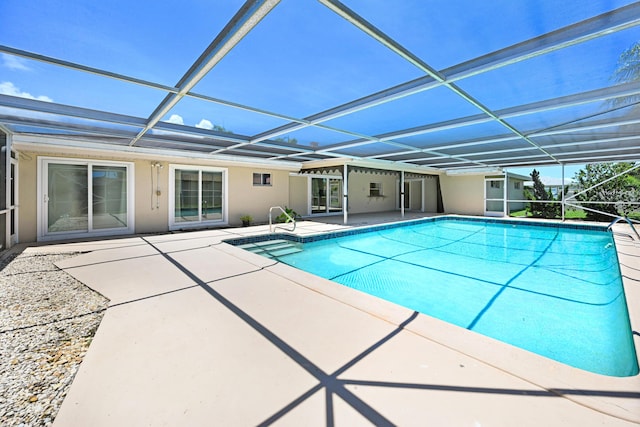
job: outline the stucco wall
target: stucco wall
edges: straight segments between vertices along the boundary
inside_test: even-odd
[[[397,185],[397,176],[393,174],[388,175],[384,174],[380,174],[357,172],[349,172],[349,191],[348,195],[349,213],[356,213],[377,212],[390,211],[396,209]],[[371,182],[381,183],[382,187],[383,197],[369,197],[369,186]]]
[[[437,190],[437,178],[424,178],[424,206],[425,212],[433,213],[437,213],[437,197],[438,199]]]
[[[484,176],[480,175],[470,175],[450,176],[442,175],[440,179],[444,209],[446,213],[450,213],[472,215],[484,215]]]
[[[417,181],[410,181],[410,191],[411,197],[409,201],[410,205],[409,207],[411,210],[420,211],[422,208],[422,199],[424,198],[424,194],[422,180]]]
[[[18,238],[20,242],[32,242],[36,240],[37,227],[36,200],[37,202],[36,185],[37,156],[32,153],[23,153],[18,155],[18,192],[19,196],[18,217]]]
[[[168,181],[169,171],[168,162],[158,162],[164,167],[152,168],[152,161],[148,160],[138,160],[134,162],[134,173],[135,181],[134,186],[135,230],[138,233],[161,232],[168,231]],[[159,189],[160,195],[155,194]]]
[[[294,175],[289,177],[289,207],[302,216],[310,215],[308,203],[309,181],[309,176],[298,176]]]
[[[288,205],[289,187],[289,172],[287,171],[258,168],[247,168],[233,167],[228,169],[229,207],[229,224],[234,225],[241,224],[240,217],[247,214],[253,216],[254,222],[263,223],[268,222],[269,207],[276,206],[284,207]],[[272,186],[253,186],[253,173],[270,173]],[[280,214],[278,210],[273,210],[274,217]]]

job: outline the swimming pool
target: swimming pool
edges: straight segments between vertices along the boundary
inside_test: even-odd
[[[438,218],[399,225],[376,227],[365,232],[353,230],[308,238],[280,236],[292,241],[282,244],[254,241],[238,241],[243,247],[277,259],[281,262],[479,333],[579,368],[610,376],[631,376],[639,372],[613,237],[602,228],[588,226],[536,225],[495,220],[469,220],[457,218]]]

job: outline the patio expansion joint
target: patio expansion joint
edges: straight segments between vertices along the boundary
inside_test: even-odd
[[[176,293],[195,288],[203,287],[200,283],[195,283],[192,285],[186,286],[168,291],[133,299],[112,304],[109,304],[107,308],[113,308],[130,304],[148,300],[159,297]],[[212,285],[218,282],[222,282],[230,279],[252,274],[262,271],[271,266],[258,268],[248,271],[215,279],[207,282],[201,282],[207,285]]]
[[[116,263],[129,260],[157,257],[162,257],[175,266],[177,266],[169,254],[183,253],[200,249],[212,248],[219,245],[224,242],[218,242],[211,244],[172,251],[164,251],[157,247],[155,243],[149,241],[142,236],[143,243],[135,246],[149,246],[158,252],[152,254],[148,254],[130,257],[91,262],[60,268],[72,276],[72,270],[106,264]],[[113,308],[172,294],[201,286],[198,282],[194,280],[194,284],[162,292],[152,294],[115,303],[110,303],[107,308]],[[210,284],[241,276],[258,272],[272,266],[278,262],[273,263],[262,267],[253,265],[251,270],[210,280],[202,283]],[[87,254],[101,251],[102,249],[94,251],[83,251],[77,255]],[[229,254],[235,258],[244,261],[242,258]],[[42,325],[33,325],[23,328],[28,328]],[[84,284],[93,289],[88,282]],[[81,315],[85,315],[94,314],[92,312]],[[69,320],[67,319],[60,319],[56,321]],[[178,267],[183,273],[182,269]],[[187,274],[188,277],[192,278]]]
[[[89,262],[84,264],[75,265],[66,267],[58,267],[65,271],[104,264],[114,263],[123,261],[127,260],[136,259],[146,258],[158,256],[158,254],[149,254],[147,255],[141,255],[133,257],[122,258],[118,259],[110,259],[102,261]],[[78,254],[78,256],[91,253],[98,252],[96,251],[87,251]]]
[[[358,362],[367,355],[392,338],[405,328],[407,324],[414,320],[417,315],[416,311],[407,319],[399,325],[395,325],[395,329],[379,341],[333,373],[328,373],[252,316],[213,288],[210,284],[223,281],[228,279],[258,272],[263,270],[274,275],[267,268],[279,263],[268,265],[251,271],[229,276],[208,282],[204,282],[185,266],[169,255],[161,252],[162,256],[197,284],[189,287],[200,287],[218,302],[266,339],[310,375],[320,382],[289,404],[258,425],[269,425],[288,413],[300,403],[323,388],[336,395],[356,409],[363,416],[376,425],[392,426],[393,424],[374,408],[345,387],[343,383],[337,380],[337,376]],[[153,247],[160,252],[153,244],[149,243]]]

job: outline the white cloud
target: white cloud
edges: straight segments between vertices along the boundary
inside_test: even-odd
[[[197,128],[212,130],[214,126],[213,125],[210,121],[205,119],[201,119],[201,121],[197,124],[194,126]]]
[[[173,113],[167,121],[169,123],[184,125],[184,121],[182,117],[181,116]]]
[[[37,97],[30,94],[31,93],[21,91],[20,89],[11,82],[6,81],[0,83],[0,94],[8,95],[13,96],[43,101],[49,102],[53,102],[53,100],[47,96],[42,95]]]
[[[22,58],[4,53],[1,54],[2,62],[3,66],[12,70],[31,71],[31,70],[26,64],[25,60]]]

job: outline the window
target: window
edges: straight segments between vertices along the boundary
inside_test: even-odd
[[[170,165],[170,180],[171,184],[170,195],[170,207],[169,214],[170,228],[180,228],[218,222],[224,222],[226,218],[226,169],[191,166]]]
[[[491,188],[495,188],[499,189],[501,188],[500,183],[501,185],[500,181],[493,180],[489,182],[491,183],[490,184]]]
[[[514,183],[514,189],[518,190],[521,189],[521,182],[517,181],[515,182]]]
[[[256,186],[271,186],[271,174],[269,173],[253,173],[253,185]]]
[[[371,182],[369,185],[369,197],[380,197],[383,195],[382,192],[382,185],[381,183]]]

